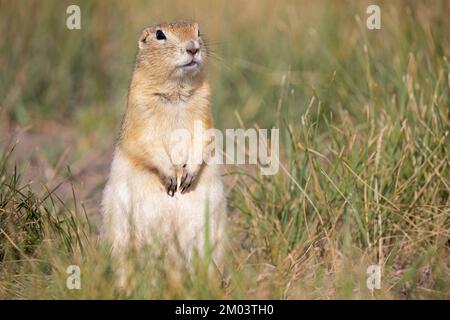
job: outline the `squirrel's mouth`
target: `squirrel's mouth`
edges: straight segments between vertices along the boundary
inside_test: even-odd
[[[197,66],[199,65],[199,62],[198,62],[193,59],[188,63],[180,66],[182,68],[187,68]]]

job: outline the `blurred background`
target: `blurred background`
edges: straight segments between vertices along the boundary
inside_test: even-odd
[[[70,163],[80,183],[90,183],[85,192],[104,180],[112,148],[126,104],[127,91],[133,68],[139,34],[144,27],[164,21],[190,18],[199,22],[212,54],[209,64],[209,74],[213,89],[213,108],[216,127],[222,129],[258,125],[266,129],[276,124],[276,115],[280,108],[280,98],[286,98],[291,107],[282,110],[288,117],[302,114],[311,96],[317,95],[327,111],[344,110],[358,119],[365,117],[362,110],[371,94],[368,84],[361,85],[367,78],[365,46],[376,60],[369,75],[375,79],[371,90],[381,91],[388,99],[401,81],[408,62],[408,54],[413,54],[419,62],[418,74],[424,69],[436,68],[435,60],[448,55],[449,21],[442,16],[450,10],[449,1],[424,2],[396,1],[392,3],[382,2],[382,30],[369,31],[366,27],[366,8],[370,3],[366,1],[188,1],[75,1],[16,1],[1,0],[0,5],[0,55],[1,139],[3,145],[13,136],[21,141],[16,154],[39,164],[47,170],[30,170],[45,181],[55,176],[54,169],[62,169]],[[68,30],[66,26],[67,8],[71,4],[78,4],[81,10],[81,30]],[[382,100],[374,104],[375,111],[388,111]]]
[[[449,108],[450,1],[277,1],[273,0],[223,1],[114,1],[0,0],[0,154],[16,145],[7,168],[20,172],[24,183],[35,192],[54,188],[63,201],[79,202],[96,223],[101,190],[106,180],[114,144],[123,114],[140,32],[146,26],[179,19],[197,20],[212,54],[208,62],[208,73],[213,89],[212,104],[216,128],[281,128],[281,159],[292,178],[274,177],[255,185],[230,172],[225,178],[230,192],[230,208],[239,230],[247,230],[238,237],[238,246],[247,248],[274,241],[278,243],[263,250],[268,262],[286,271],[296,249],[304,253],[310,243],[319,244],[317,254],[323,258],[331,251],[334,259],[340,256],[341,244],[351,243],[376,260],[387,258],[391,249],[399,250],[399,243],[423,243],[427,255],[431,245],[443,244],[448,238],[449,208],[448,142]],[[264,287],[241,288],[240,297],[254,296],[299,297],[298,292],[291,294],[285,281],[269,277],[274,282]],[[381,7],[381,31],[366,28],[367,6],[375,3]],[[66,8],[75,3],[81,8],[81,30],[68,30]],[[449,296],[448,286],[442,284],[441,291],[430,285],[439,297]],[[352,297],[351,281],[343,284],[343,297]],[[448,266],[442,267],[439,279],[449,280]],[[405,217],[423,216],[416,225]],[[326,270],[337,266],[329,261],[321,266]],[[318,295],[322,297],[332,297],[338,290]],[[342,238],[349,229],[353,238]],[[280,280],[284,288],[273,289]],[[230,292],[215,297],[233,296]],[[309,224],[315,231],[306,230]]]

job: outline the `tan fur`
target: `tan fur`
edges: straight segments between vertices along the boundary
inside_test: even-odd
[[[104,191],[102,206],[104,222],[104,237],[112,244],[113,255],[121,261],[134,239],[138,245],[153,243],[156,237],[170,247],[177,241],[179,247],[188,259],[196,249],[201,253],[204,246],[205,208],[209,214],[211,241],[216,248],[215,255],[216,262],[220,263],[224,233],[225,217],[225,199],[219,169],[216,165],[196,164],[190,163],[189,155],[185,160],[185,165],[175,165],[170,153],[173,147],[170,135],[174,130],[182,128],[189,130],[193,134],[194,121],[201,121],[205,130],[213,126],[210,103],[210,88],[204,73],[206,49],[201,37],[198,37],[198,26],[196,22],[182,21],[145,28],[139,40],[139,47],[134,71],[129,90],[127,109],[111,167],[110,177]],[[193,69],[178,66],[190,56],[185,49],[189,42],[199,44],[199,52],[197,56],[202,61]],[[195,176],[193,183],[187,192],[180,193],[180,181],[183,175]],[[169,195],[167,187],[173,177],[177,179],[177,190],[173,196]],[[155,39],[156,30],[161,30],[168,38],[162,41]],[[188,150],[192,145],[186,145]]]

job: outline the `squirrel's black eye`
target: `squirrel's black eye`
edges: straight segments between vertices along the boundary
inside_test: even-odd
[[[165,34],[160,30],[157,30],[156,33],[156,39],[159,40],[165,40],[166,38]]]

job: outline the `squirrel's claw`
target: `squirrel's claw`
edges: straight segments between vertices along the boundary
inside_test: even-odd
[[[191,173],[190,173],[187,171],[185,171],[181,179],[180,186],[179,186],[181,194],[183,194],[187,191],[188,191],[196,177],[195,174]]]
[[[165,187],[168,195],[172,197],[173,197],[177,189],[177,181],[176,177],[167,177],[163,180],[165,180]]]

